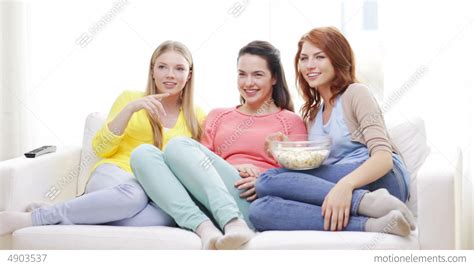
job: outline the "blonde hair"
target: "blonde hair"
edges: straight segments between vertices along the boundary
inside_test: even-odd
[[[191,75],[185,86],[181,92],[180,101],[179,103],[182,108],[187,127],[191,134],[192,138],[199,141],[202,133],[202,130],[195,112],[194,101],[194,73],[193,60],[189,49],[183,44],[176,41],[166,41],[159,45],[154,52],[151,58],[146,91],[146,95],[158,94],[158,90],[153,78],[153,69],[157,58],[164,53],[170,51],[176,52],[184,57],[188,63],[190,68],[189,70]],[[148,118],[152,127],[154,144],[158,148],[162,149],[163,141],[163,128],[161,122],[154,120],[148,113]]]

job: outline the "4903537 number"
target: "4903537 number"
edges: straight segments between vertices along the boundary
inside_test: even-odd
[[[47,254],[10,254],[7,259],[8,262],[17,263],[15,262],[26,263],[32,263],[45,262],[47,257]]]

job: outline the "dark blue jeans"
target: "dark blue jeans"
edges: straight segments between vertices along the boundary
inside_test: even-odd
[[[268,170],[257,179],[256,189],[258,198],[250,205],[249,218],[258,231],[275,230],[323,230],[324,218],[321,214],[321,206],[326,196],[338,181],[361,165],[361,163],[354,164],[326,165],[316,169],[301,171],[290,170],[281,168]],[[353,191],[351,207],[351,215],[348,225],[342,230],[349,231],[365,231],[365,224],[368,217],[358,216],[357,211],[361,200],[366,192],[385,188],[393,195],[401,200],[406,201],[408,196],[407,189],[402,172],[394,166],[394,169],[376,181]]]

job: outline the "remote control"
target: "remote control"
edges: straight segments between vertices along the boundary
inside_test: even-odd
[[[27,158],[35,158],[44,154],[51,153],[56,151],[56,146],[48,145],[47,146],[43,146],[39,148],[35,149],[24,154]]]

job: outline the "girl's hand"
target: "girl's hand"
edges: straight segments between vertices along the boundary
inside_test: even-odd
[[[322,215],[324,218],[324,230],[339,231],[346,227],[349,221],[353,187],[347,183],[340,181],[333,187],[327,195],[322,205]]]
[[[237,181],[234,185],[238,190],[246,189],[246,191],[240,194],[240,198],[245,198],[248,202],[255,200],[257,196],[255,187],[256,181],[256,177],[250,177],[246,178],[243,178]]]
[[[238,165],[234,165],[234,167],[237,169],[239,173],[242,178],[253,177],[257,178],[260,174],[260,169],[254,165],[252,164],[242,164]]]
[[[166,116],[166,113],[162,104],[160,101],[164,98],[170,95],[169,93],[161,93],[163,94],[158,94],[150,95],[146,96],[131,102],[127,105],[127,108],[133,113],[134,113],[143,109],[145,109],[151,117],[155,119],[156,121],[160,121],[160,116]]]
[[[271,152],[271,142],[274,141],[282,141],[287,139],[287,136],[285,135],[281,132],[276,132],[278,133],[274,133],[268,136],[267,137],[265,141],[264,148],[264,149],[268,156],[270,156],[272,159],[273,157],[273,156]]]

